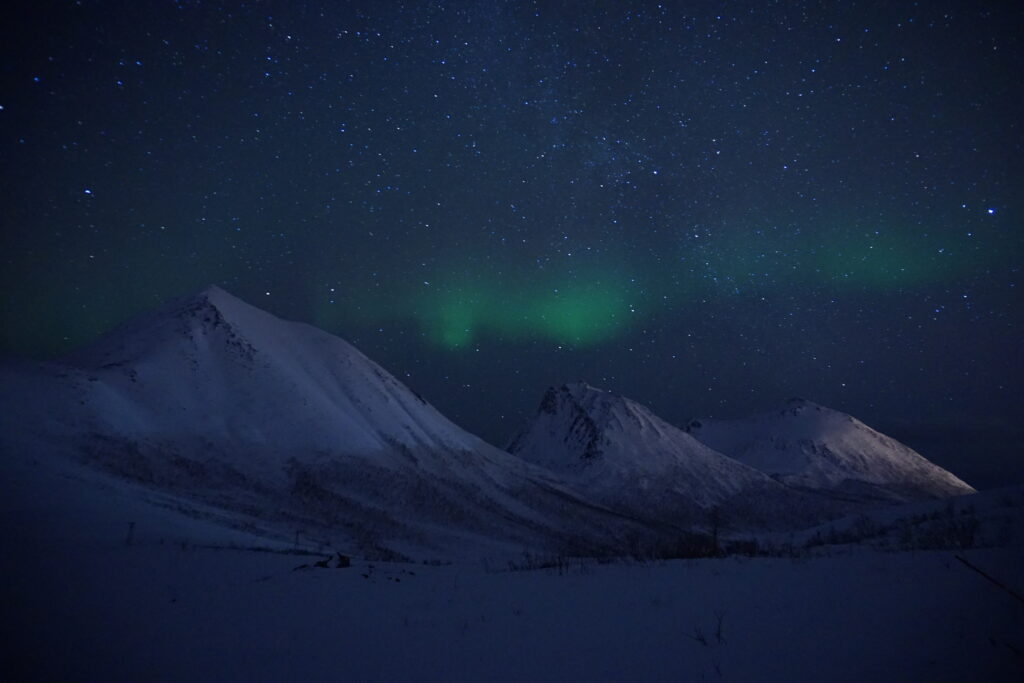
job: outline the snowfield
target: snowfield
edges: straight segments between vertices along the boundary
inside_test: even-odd
[[[782,559],[673,561],[655,565],[581,565],[558,571],[509,572],[477,565],[430,566],[357,562],[349,569],[295,569],[303,558],[242,551],[199,549],[177,545],[103,546],[74,543],[24,548],[4,558],[5,663],[17,680],[316,681],[570,681],[668,681],[691,680],[762,681],[1020,681],[1024,607],[943,552],[882,554],[872,552],[800,561]],[[1020,549],[969,551],[970,560],[1013,585],[1024,585]]]
[[[728,558],[658,562],[567,560],[555,568],[523,570],[546,560],[538,556],[433,565],[353,560],[347,569],[309,567],[327,555],[307,555],[301,538],[269,541],[221,511],[202,508],[90,470],[68,467],[64,460],[22,454],[9,457],[2,472],[0,518],[8,549],[2,556],[3,661],[10,680],[195,681],[472,681],[485,680],[702,681],[1012,681],[1024,673],[1024,604],[954,558],[958,554],[1020,594],[1024,584],[1024,490],[1014,489],[960,499],[957,505],[973,504],[985,524],[1000,522],[1002,548],[883,553],[862,545],[816,546],[811,556],[788,558]],[[931,508],[919,503],[906,514],[927,514]],[[899,518],[889,511],[878,514],[879,524]]]

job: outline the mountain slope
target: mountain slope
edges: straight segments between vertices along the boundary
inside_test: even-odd
[[[348,343],[308,325],[283,321],[212,287],[137,318],[59,364],[5,367],[0,407],[5,411],[4,448],[55,451],[158,490],[173,492],[275,525],[290,537],[295,532],[365,553],[457,553],[466,548],[566,547],[575,538],[581,545],[615,543],[615,537],[647,532],[642,526],[582,501],[535,469],[463,431]]]
[[[686,429],[690,434],[710,447],[792,486],[829,492],[854,499],[896,502],[961,495],[974,492],[972,487],[904,445],[876,431],[849,415],[800,399],[791,399],[783,409],[738,420],[693,420]]]
[[[755,469],[724,456],[652,414],[647,408],[633,401],[578,382],[547,390],[535,418],[509,443],[508,451],[547,469],[589,497],[623,512],[686,526],[708,526],[712,508],[729,516],[734,526],[772,526],[796,524],[827,515],[826,505],[790,490]]]

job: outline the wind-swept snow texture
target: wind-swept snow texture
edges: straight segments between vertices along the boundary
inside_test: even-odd
[[[860,501],[897,502],[964,495],[975,491],[972,487],[903,444],[874,430],[851,416],[802,399],[791,399],[783,409],[736,420],[692,420],[686,430],[704,444],[791,486],[828,492],[834,495]]]
[[[452,554],[558,546],[580,552],[616,543],[619,536],[647,533],[645,527],[581,501],[537,470],[459,428],[345,341],[305,324],[282,321],[213,287],[134,320],[59,364],[5,366],[0,407],[4,411],[3,445],[6,450],[56,452],[150,487],[247,515],[257,523],[277,527],[286,538],[298,532],[326,543],[378,556]]]

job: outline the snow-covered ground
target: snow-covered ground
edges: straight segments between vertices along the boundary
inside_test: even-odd
[[[769,543],[789,543],[807,549],[822,547],[828,551],[829,546],[854,544],[886,550],[922,550],[955,548],[1024,546],[1024,486],[1012,486],[941,500],[921,501],[849,515],[796,533],[768,535],[764,540]]]
[[[20,680],[336,681],[477,680],[989,681],[1020,680],[1024,606],[955,561],[949,553],[863,554],[805,561],[763,559],[678,561],[657,565],[572,567],[569,571],[491,572],[480,566],[422,566],[355,563],[351,568],[294,570],[301,558],[241,551],[182,548],[176,545],[102,547],[74,542],[60,546],[29,546],[4,555],[4,643]],[[1024,585],[1021,551],[991,550],[968,552],[969,559],[1012,585]]]
[[[3,472],[0,517],[8,551],[2,553],[3,659],[10,680],[327,681],[477,680],[714,681],[1016,681],[1024,671],[1024,605],[959,562],[951,551],[885,553],[853,546],[815,559],[734,558],[656,563],[572,564],[560,570],[510,571],[507,562],[477,562],[439,566],[353,561],[353,567],[295,569],[320,557],[234,549],[228,546],[291,547],[291,542],[270,543],[202,517],[181,515],[168,498],[158,507],[140,497],[146,492],[115,480],[82,480],[90,473],[54,468],[48,460],[29,458]],[[969,561],[1020,593],[1024,586],[1024,548],[1010,547],[961,551]],[[128,520],[136,521],[129,545]]]

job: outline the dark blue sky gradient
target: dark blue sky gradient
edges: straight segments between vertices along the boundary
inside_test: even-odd
[[[275,314],[316,324],[353,342],[465,427],[500,445],[532,413],[546,385],[579,379],[633,397],[674,423],[696,416],[730,417],[772,408],[796,394],[850,413],[917,448],[979,487],[1023,481],[1020,302],[1022,151],[1022,8],[1005,2],[681,3],[589,2],[300,3],[94,2],[25,3],[4,9],[0,141],[4,161],[0,341],[5,352],[46,358],[88,341],[132,314],[212,282]]]

